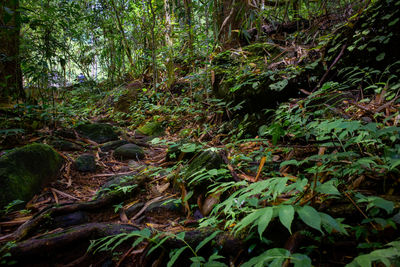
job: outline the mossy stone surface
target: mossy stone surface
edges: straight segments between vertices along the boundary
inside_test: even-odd
[[[83,154],[76,159],[75,163],[75,167],[78,171],[85,172],[94,172],[96,169],[96,165],[95,156],[91,154]]]
[[[122,140],[118,140],[114,141],[111,141],[106,143],[101,146],[101,151],[103,152],[107,152],[111,150],[115,150],[117,148],[121,146],[129,143],[128,141]]]
[[[101,144],[110,141],[117,140],[118,136],[111,125],[103,123],[94,123],[92,124],[84,124],[80,125],[76,128],[79,134],[86,138],[87,138],[96,142],[97,143]]]
[[[14,150],[5,155],[0,158],[0,207],[3,207],[12,201],[17,199],[27,201],[31,199],[35,194],[39,193],[43,186],[55,180],[58,176],[63,163],[62,157],[51,147],[45,144],[34,143]]]
[[[143,159],[145,155],[144,156],[144,152],[142,148],[134,144],[126,144],[117,148],[114,152],[114,157],[117,159],[123,160],[128,159]]]
[[[49,143],[50,145],[56,149],[63,151],[79,151],[81,148],[77,145],[76,144],[65,140],[58,139],[56,140],[51,140]]]
[[[161,123],[157,122],[148,122],[143,126],[137,129],[137,132],[144,135],[149,136],[160,136],[164,134],[164,129]]]
[[[221,156],[217,153],[213,151],[206,150],[201,153],[195,158],[193,160],[187,167],[185,174],[185,177],[188,178],[196,172],[204,168],[207,170],[214,169],[219,169],[223,163]]]

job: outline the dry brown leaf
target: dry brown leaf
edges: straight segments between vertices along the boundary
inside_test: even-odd
[[[170,185],[170,183],[166,182],[168,183],[166,183],[162,185],[158,185],[157,183],[156,187],[157,191],[161,194],[162,193],[166,190],[167,190]]]

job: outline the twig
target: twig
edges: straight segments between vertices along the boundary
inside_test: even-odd
[[[57,193],[62,196],[72,199],[77,200],[79,201],[80,199],[71,195],[61,191],[54,188],[50,188],[51,191]]]
[[[160,197],[157,197],[147,202],[146,203],[143,207],[135,216],[130,219],[130,221],[134,221],[135,220],[143,213],[144,213],[147,208],[152,204],[161,200],[163,200],[171,197],[164,198],[163,196],[158,196]]]
[[[369,219],[368,217],[361,209],[354,201],[351,197],[347,192],[344,193],[345,195],[350,201],[359,212],[363,215],[365,219]],[[371,226],[376,230],[378,230],[376,226],[370,221]]]
[[[232,165],[230,165],[229,161],[226,154],[226,151],[221,151],[220,154],[224,162],[227,166],[234,180],[237,182],[241,181],[241,180],[238,175],[235,171]]]
[[[321,79],[318,84],[312,91],[313,92],[317,90],[320,87],[327,77],[332,68],[333,68],[342,56],[344,52],[344,51],[347,46],[348,45],[344,44],[339,54],[338,55],[327,70]]]
[[[100,174],[94,175],[89,178],[103,177],[107,177],[121,175],[135,174],[134,172],[130,171],[131,172],[116,173]]]

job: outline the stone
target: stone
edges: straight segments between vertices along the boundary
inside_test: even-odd
[[[148,136],[152,136],[152,137],[156,136],[160,136],[164,134],[164,129],[161,123],[159,122],[149,122],[144,125],[136,130],[139,134],[142,134]]]
[[[49,141],[49,144],[53,147],[58,150],[65,151],[78,151],[82,148],[76,144],[65,140],[57,139],[58,140],[53,140]]]
[[[220,169],[223,162],[222,157],[216,152],[208,150],[201,152],[197,157],[196,157],[192,160],[186,168],[183,178],[186,180],[190,180],[192,175],[204,168],[206,170],[216,169]],[[190,185],[195,186],[199,185],[199,182],[195,182]],[[204,183],[205,186],[208,183],[204,181],[203,180],[200,184]]]
[[[96,163],[95,156],[91,154],[83,154],[76,159],[74,164],[76,169],[77,170],[83,172],[94,172],[96,169]]]
[[[51,146],[44,144],[34,143],[20,148],[15,149],[0,158],[0,208],[2,208],[13,200],[29,201],[34,195],[39,193],[44,186],[51,182],[55,181],[59,175],[63,163],[63,159]]]
[[[223,163],[223,161],[220,155],[216,152],[208,150],[201,152],[188,166],[187,169],[185,177],[189,177],[194,173],[204,168],[207,170],[214,169],[219,169]]]
[[[80,125],[76,128],[79,134],[86,138],[87,138],[100,144],[110,141],[118,140],[118,136],[111,125],[103,123],[94,123],[92,124],[84,124]]]
[[[143,159],[145,155],[144,156],[144,152],[142,148],[134,144],[126,144],[117,148],[114,152],[114,157],[117,159],[123,160],[126,159]]]
[[[101,151],[104,152],[108,152],[112,150],[114,150],[119,147],[123,145],[130,143],[124,140],[114,140],[116,141],[111,141],[106,143],[101,146]]]
[[[140,89],[145,86],[143,84],[139,83],[131,82],[133,83],[128,84],[125,89],[122,93],[123,94],[118,97],[118,99],[114,104],[114,111],[119,112],[129,113],[129,109],[131,105],[131,103],[135,101],[137,98],[138,93]]]
[[[54,132],[54,134],[60,137],[72,139],[75,139],[76,137],[74,132],[73,129],[63,129],[65,128],[58,130]]]

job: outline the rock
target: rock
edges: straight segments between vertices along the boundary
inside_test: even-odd
[[[145,155],[144,156],[144,152],[141,147],[138,146],[134,144],[126,144],[117,148],[114,152],[114,157],[118,159],[124,160],[125,159],[143,159]]]
[[[124,140],[117,140],[115,141],[111,141],[106,143],[101,146],[101,151],[103,152],[107,152],[111,150],[115,150],[117,148],[121,146],[130,143]]]
[[[76,137],[74,132],[73,129],[61,129],[56,131],[55,130],[54,134],[60,137],[72,139],[75,139]]]
[[[133,101],[137,99],[137,96],[140,89],[144,87],[143,83],[137,81],[130,82],[132,83],[127,84],[125,89],[122,93],[118,98],[114,104],[114,111],[128,113],[129,111],[130,106]]]
[[[59,139],[55,140],[52,140],[48,143],[56,149],[63,151],[78,151],[82,148],[80,146],[76,145],[77,144],[64,140]]]
[[[31,199],[35,194],[39,193],[43,186],[55,180],[58,176],[63,163],[62,157],[48,145],[43,144],[34,143],[14,150],[5,155],[0,158],[0,209],[12,201],[17,199],[27,201]]]
[[[188,165],[185,173],[185,177],[189,178],[191,175],[205,167],[206,170],[215,169],[219,169],[223,163],[223,161],[221,157],[218,153],[208,150],[206,150],[201,153]]]
[[[215,78],[213,84],[213,96],[242,107],[236,111],[242,113],[256,113],[265,108],[274,108],[280,102],[287,101],[289,98],[298,96],[298,88],[308,81],[306,76],[302,75],[304,71],[302,67],[294,69],[282,65],[278,67],[283,58],[289,56],[277,45],[266,43],[257,43],[242,47],[243,53],[238,53],[233,50],[228,50],[216,55],[212,61]],[[269,66],[276,65],[273,69]]]
[[[137,129],[136,131],[141,134],[148,136],[152,136],[152,137],[156,136],[160,136],[164,134],[164,128],[163,128],[161,123],[157,122],[148,122],[143,126]]]
[[[95,156],[91,154],[84,154],[80,156],[75,160],[75,166],[76,170],[83,172],[94,172],[96,169],[96,165]]]
[[[84,137],[94,141],[97,143],[101,144],[110,141],[117,140],[118,136],[111,125],[103,123],[95,123],[91,124],[83,124],[78,126],[77,129],[78,133]]]

